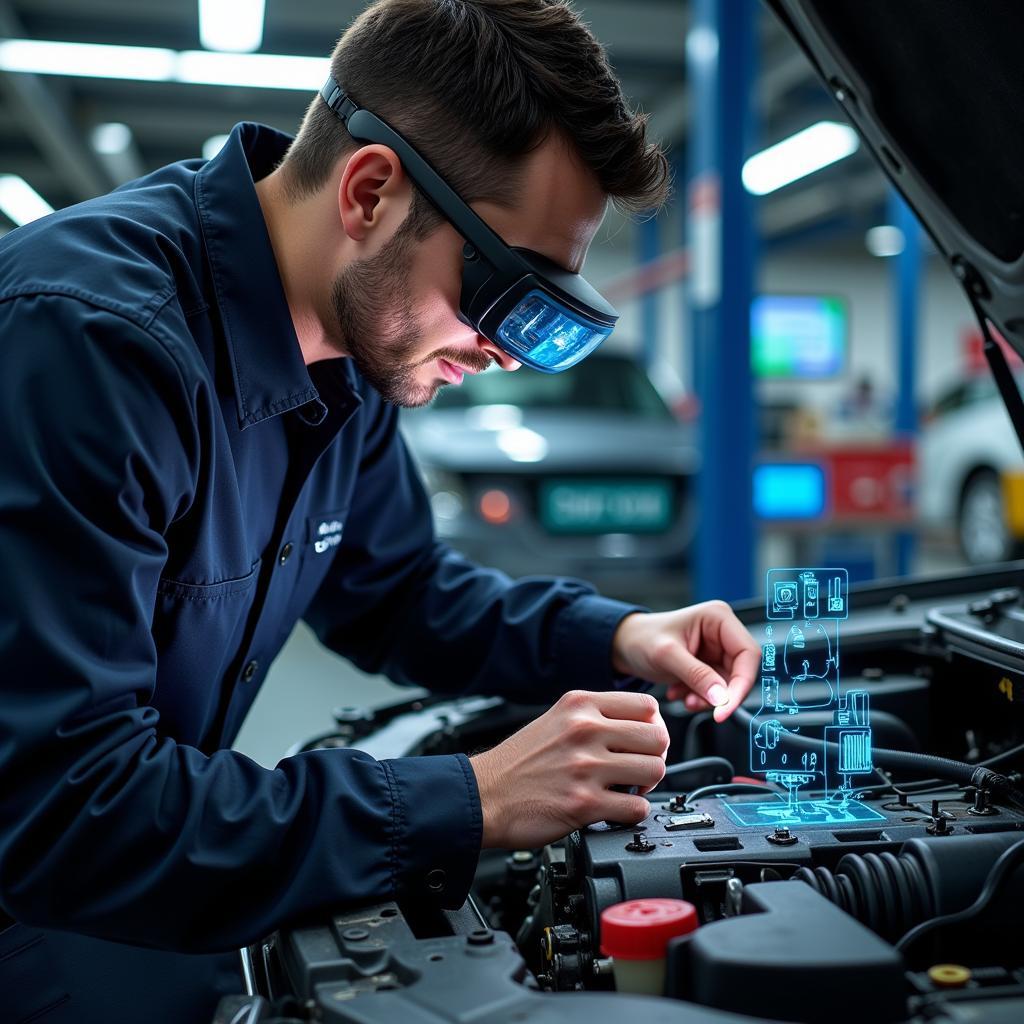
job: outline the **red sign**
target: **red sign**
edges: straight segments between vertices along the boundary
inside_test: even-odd
[[[840,448],[824,453],[831,485],[831,516],[838,519],[910,519],[913,513],[913,449],[908,446],[897,445],[883,448]]]

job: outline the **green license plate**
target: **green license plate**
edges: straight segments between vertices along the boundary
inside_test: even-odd
[[[666,480],[610,481],[576,481],[553,480],[542,482],[540,490],[540,513],[542,525],[553,533],[662,532],[670,526],[672,490],[671,482]]]

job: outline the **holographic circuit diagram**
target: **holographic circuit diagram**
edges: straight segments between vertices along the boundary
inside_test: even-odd
[[[750,771],[784,787],[789,796],[765,802],[727,802],[727,810],[739,825],[842,825],[883,819],[882,815],[855,799],[853,777],[873,772],[869,696],[865,690],[842,691],[840,684],[839,624],[848,617],[848,573],[842,568],[770,569],[767,574],[766,601],[767,620],[761,661],[761,705],[750,726]]]

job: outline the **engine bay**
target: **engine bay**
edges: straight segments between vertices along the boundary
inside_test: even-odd
[[[785,704],[762,679],[735,720],[716,726],[709,712],[689,713],[680,702],[662,703],[672,740],[665,780],[649,797],[652,814],[637,826],[598,822],[540,850],[483,851],[471,897],[460,911],[428,914],[415,906],[375,905],[278,933],[243,952],[249,992],[222,1003],[217,1021],[343,1021],[584,1020],[640,1011],[657,1021],[1019,1021],[1024,1019],[1024,937],[1018,921],[1024,906],[1024,607],[1017,564],[982,574],[852,588],[842,636],[843,693],[865,695],[859,712],[821,672],[803,672],[800,714],[804,736],[819,735],[840,721],[862,734],[868,720],[877,757],[870,765],[858,748],[844,764],[855,774],[838,798],[818,777],[804,779],[801,816],[792,817],[791,779],[757,771],[766,699],[785,733]],[[378,757],[479,750],[498,742],[543,711],[481,697],[411,701],[372,712],[342,712],[333,728],[304,746],[358,746]],[[700,926],[668,944],[661,996],[616,992],[615,963],[602,952],[601,912],[625,901],[668,898],[693,904]],[[756,638],[772,624],[760,599],[735,608]],[[813,777],[814,762],[803,756],[797,770]],[[758,806],[784,809],[767,819]]]

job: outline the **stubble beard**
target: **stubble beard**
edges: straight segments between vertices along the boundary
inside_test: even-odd
[[[364,379],[376,389],[386,401],[401,407],[415,407],[429,404],[440,385],[425,385],[417,382],[415,372],[419,363],[412,361],[422,339],[407,292],[407,282],[414,244],[411,234],[403,226],[376,256],[360,260],[344,269],[335,279],[331,299],[338,328],[346,350]]]
[[[413,231],[404,225],[376,256],[354,262],[337,276],[332,289],[332,304],[339,332],[347,352],[366,381],[378,391],[385,400],[399,407],[412,408],[429,404],[445,382],[423,384],[417,380],[416,372],[420,367],[442,358],[478,373],[491,364],[491,355],[481,351],[464,351],[457,348],[440,348],[421,360],[414,357],[422,346],[422,332],[417,325],[407,285],[416,239]]]

